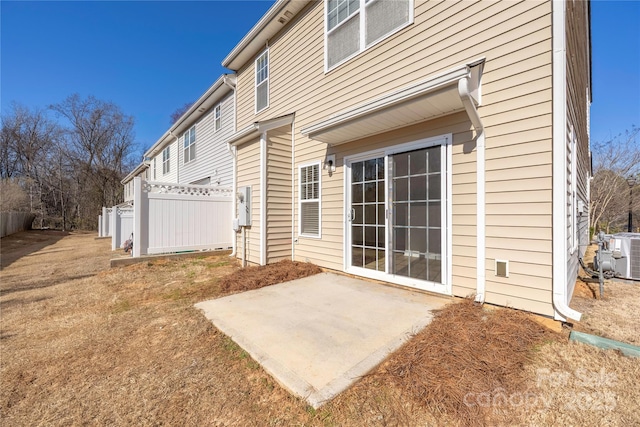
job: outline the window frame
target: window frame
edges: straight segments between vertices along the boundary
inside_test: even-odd
[[[328,4],[329,0],[324,0],[324,70],[325,74],[333,70],[371,48],[384,40],[414,23],[415,11],[415,0],[407,0],[409,4],[409,17],[406,23],[401,25],[368,44],[366,42],[366,11],[369,6],[383,0],[359,0],[360,4],[357,10],[349,15],[330,30],[328,28]],[[329,66],[328,61],[328,36],[342,26],[344,23],[349,21],[355,14],[360,14],[359,18],[360,22],[359,31],[359,50],[337,62],[336,64]]]
[[[183,133],[183,163],[186,164],[195,161],[196,157],[196,150],[195,146],[196,142],[196,125],[194,125]],[[190,150],[193,145],[194,156],[190,156]],[[189,135],[189,141],[187,145],[187,135]],[[189,153],[188,160],[186,153]]]
[[[270,104],[270,98],[269,94],[270,88],[270,62],[269,47],[257,56],[254,62],[254,113],[257,114],[269,108]],[[266,105],[259,109],[258,108],[258,87],[262,85],[266,85],[266,94],[267,92],[266,101]],[[266,55],[266,65],[264,68],[258,69],[258,62]],[[266,67],[266,77],[258,83],[259,76],[259,72]]]
[[[313,162],[298,165],[298,185],[297,189],[298,193],[298,233],[299,237],[318,239],[322,239],[322,165],[320,161]],[[318,197],[313,199],[302,199],[302,186],[303,185],[302,178],[303,170],[310,167],[314,167],[314,166],[318,168],[318,179],[317,183],[318,187]],[[308,203],[318,203],[318,234],[313,234],[303,233],[302,228],[303,219],[302,214],[302,205]]]
[[[222,127],[222,125],[221,104],[217,104],[214,108],[213,114],[214,128],[214,132],[215,132],[219,131]]]
[[[169,174],[170,172],[170,150],[171,146],[169,144],[162,152],[162,163],[163,169],[162,167],[163,172],[163,176]]]

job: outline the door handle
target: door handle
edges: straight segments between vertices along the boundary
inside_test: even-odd
[[[352,208],[348,216],[348,221],[352,222],[355,218],[355,208]]]

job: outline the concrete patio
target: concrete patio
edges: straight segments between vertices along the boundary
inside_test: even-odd
[[[440,308],[452,300],[447,298],[384,285],[333,273],[322,274],[196,304],[216,327],[229,336],[258,362],[282,385],[294,394],[307,400],[316,409],[343,391],[376,366],[414,334],[428,325],[432,318],[432,310]]]

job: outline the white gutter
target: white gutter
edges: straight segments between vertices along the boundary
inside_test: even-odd
[[[250,60],[258,51],[264,48],[265,43],[283,29],[306,5],[313,2],[309,0],[277,0],[254,26],[222,61],[222,66],[233,70],[237,70]]]
[[[476,301],[482,303],[485,301],[486,277],[485,267],[486,251],[485,205],[485,131],[474,101],[470,91],[470,77],[464,77],[459,80],[458,85],[458,90],[461,100],[476,132],[476,153],[477,175],[476,179],[477,183],[477,217],[476,221],[477,225],[477,249],[476,254],[477,262],[476,266],[477,272]]]
[[[567,126],[566,97],[566,62],[565,5],[564,1],[554,0],[552,4],[552,37],[553,59],[552,69],[553,99],[552,103],[553,113],[553,135],[552,143],[553,159],[553,167],[552,216],[553,220],[552,237],[553,241],[552,268],[552,287],[553,293],[552,300],[555,311],[555,319],[564,321],[568,318],[579,321],[582,314],[568,307],[567,284],[567,256],[568,252],[566,235],[567,225],[566,202],[566,130]]]
[[[181,132],[183,127],[186,127],[194,123],[203,115],[218,101],[229,91],[222,92],[216,97],[216,92],[223,86],[228,86],[232,91],[235,87],[234,81],[236,75],[223,74],[208,88],[206,92],[197,99],[194,103],[169,129],[150,149],[145,152],[145,156],[149,157],[154,156],[164,148],[166,139],[174,132]]]

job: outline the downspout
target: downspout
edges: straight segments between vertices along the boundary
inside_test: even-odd
[[[227,143],[227,148],[232,157],[232,199],[232,220],[237,218],[236,206],[237,204],[236,200],[237,188],[237,147],[233,146],[233,148],[230,143]],[[226,74],[223,79],[223,83],[229,87],[233,92],[234,134],[236,133],[236,122],[235,118],[236,98],[235,85],[231,84]],[[228,256],[235,257],[237,253],[237,232],[232,229],[232,235],[233,239],[232,244],[232,253]]]
[[[566,94],[566,65],[565,2],[554,0],[552,4],[552,47],[553,51],[552,76],[552,102],[553,114],[552,123],[553,127],[552,140],[553,165],[552,194],[552,218],[553,223],[552,234],[552,299],[556,320],[566,320],[567,318],[579,321],[582,314],[570,308],[567,303],[567,261],[566,232],[567,228],[566,207]]]
[[[476,221],[477,225],[477,249],[476,253],[477,263],[476,267],[477,271],[476,302],[484,303],[485,297],[486,281],[485,264],[486,252],[485,241],[486,237],[485,220],[485,133],[484,128],[476,107],[475,102],[470,93],[470,77],[464,77],[459,80],[458,85],[458,91],[463,104],[474,128],[476,133],[476,138],[477,174],[476,178],[477,184],[477,217]]]
[[[232,157],[232,204],[231,208],[232,212],[232,220],[237,219],[236,210],[237,179],[236,175],[237,173],[237,148],[231,146],[231,144],[227,143],[227,148]],[[237,231],[232,229],[232,253],[228,256],[235,257],[237,252]]]

